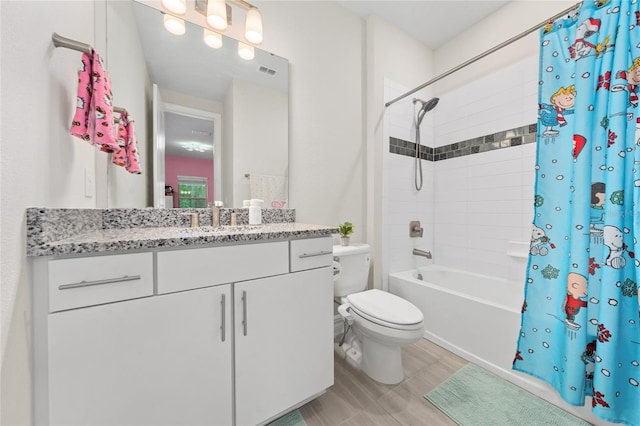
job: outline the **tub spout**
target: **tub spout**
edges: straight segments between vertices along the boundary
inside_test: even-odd
[[[419,249],[415,249],[414,247],[412,254],[413,252],[413,255],[420,256],[424,257],[428,259],[432,259],[432,255],[430,251],[424,251]]]

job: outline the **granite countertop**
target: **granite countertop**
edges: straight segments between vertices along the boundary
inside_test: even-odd
[[[339,232],[337,227],[296,223],[270,223],[259,225],[224,226],[218,227],[204,226],[195,228],[173,227],[114,229],[107,229],[95,230],[77,234],[71,237],[49,242],[38,246],[28,248],[27,256],[42,256],[95,253],[115,251],[209,245],[243,242],[304,238],[328,236]]]
[[[339,232],[339,227],[296,223],[294,209],[262,209],[262,225],[248,225],[248,214],[246,209],[220,209],[220,222],[223,226],[212,227],[212,209],[155,209],[151,208],[81,209],[51,208],[28,208],[26,212],[27,231],[26,240],[27,256],[45,256],[95,253],[163,248],[173,248],[274,240],[282,240],[328,236]],[[189,227],[189,215],[197,212],[201,226],[194,228]],[[236,214],[238,226],[229,226],[231,214]]]

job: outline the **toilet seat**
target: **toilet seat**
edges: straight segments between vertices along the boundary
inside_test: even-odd
[[[421,311],[411,303],[399,297],[389,293],[375,289],[352,294],[346,297],[354,313],[372,322],[385,327],[401,330],[413,330],[422,329],[424,317]]]

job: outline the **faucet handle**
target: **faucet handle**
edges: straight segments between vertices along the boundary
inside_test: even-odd
[[[420,225],[420,221],[410,221],[410,236],[411,238],[416,237],[423,237],[423,229]]]
[[[190,227],[193,228],[199,227],[199,214],[194,212],[195,213],[183,213],[180,215],[185,216],[189,216],[190,218]]]

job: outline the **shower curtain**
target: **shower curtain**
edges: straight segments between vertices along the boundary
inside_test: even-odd
[[[640,10],[637,0],[586,0],[575,17],[553,22],[541,30],[535,206],[521,327],[513,368],[546,381],[556,389],[565,401],[573,405],[585,405],[585,396],[590,396],[594,414],[608,421],[640,425],[640,329],[638,297],[640,218],[638,207],[640,188],[640,154],[638,96],[640,81]]]

